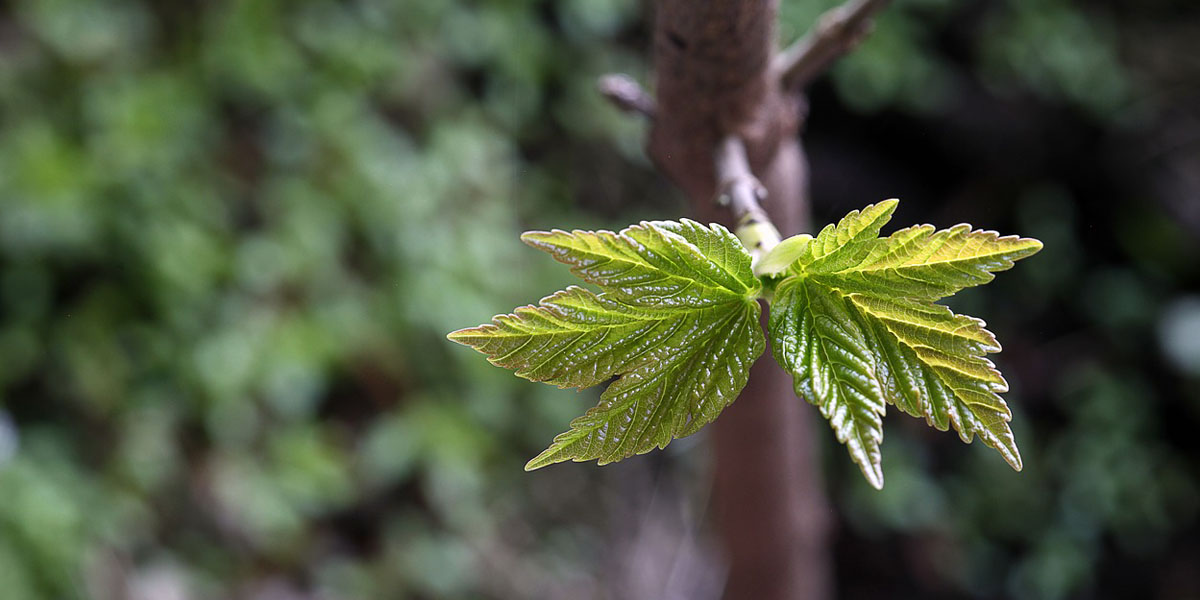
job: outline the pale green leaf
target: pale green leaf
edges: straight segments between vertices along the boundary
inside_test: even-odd
[[[806,253],[813,237],[807,234],[800,234],[783,240],[760,259],[753,267],[754,274],[761,276],[770,276],[779,274],[785,271],[802,256]]]
[[[999,352],[1000,346],[981,320],[956,314],[932,301],[993,279],[993,272],[1012,268],[1013,262],[1036,253],[1042,246],[1037,240],[1009,237],[960,225],[936,232],[930,225],[905,228],[885,238],[876,237],[896,206],[893,200],[851,213],[836,226],[826,227],[788,269],[790,275],[778,285],[771,309],[770,328],[775,359],[793,376],[797,393],[820,407],[872,485],[882,485],[878,447],[883,431],[876,425],[886,402],[911,415],[922,417],[939,430],[954,428],[967,443],[977,434],[1019,471],[1021,459],[1010,428],[1011,411],[999,395],[1008,385],[985,354]]]
[[[565,387],[587,387],[618,377],[601,396],[600,404],[572,422],[570,430],[556,437],[550,448],[528,463],[527,470],[566,460],[597,460],[603,464],[666,446],[672,439],[692,434],[713,419],[735,398],[746,383],[750,366],[766,346],[759,322],[760,310],[755,297],[761,285],[751,272],[749,255],[733,235],[718,225],[707,227],[687,220],[680,222],[645,222],[620,232],[530,232],[522,237],[527,243],[547,251],[582,278],[601,287],[599,294],[574,286],[484,325],[451,333],[450,339],[484,352],[492,363],[513,370],[520,376]]]

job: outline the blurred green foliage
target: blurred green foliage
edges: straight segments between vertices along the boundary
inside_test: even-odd
[[[566,2],[551,15],[564,34],[553,34],[533,3],[253,1],[212,4],[30,0],[4,16],[5,42],[0,54],[0,311],[0,387],[6,411],[0,485],[0,586],[6,599],[126,596],[106,588],[108,572],[124,573],[123,589],[138,590],[157,573],[191,597],[230,597],[278,576],[331,597],[445,597],[488,588],[471,562],[504,520],[533,511],[518,478],[523,460],[578,407],[449,349],[444,333],[557,283],[549,265],[531,260],[516,238],[519,220],[569,206],[567,169],[537,169],[521,150],[568,133],[583,142],[637,151],[640,125],[601,107],[591,90],[594,77],[610,69],[645,70],[640,58],[608,38],[639,13],[634,2]],[[358,541],[341,522],[360,512],[372,515]]]
[[[205,3],[140,0],[18,0],[0,10],[0,592],[6,600],[78,598],[288,598],[622,597],[620,581],[611,577],[614,533],[630,514],[611,515],[617,470],[573,465],[526,476],[520,465],[595,397],[525,383],[446,343],[444,333],[562,285],[569,276],[516,241],[521,228],[620,226],[644,216],[677,218],[683,206],[651,170],[640,149],[646,125],[605,106],[594,90],[595,76],[616,70],[647,80],[647,6],[633,0],[253,0]],[[1181,577],[1171,565],[1192,556],[1179,539],[1195,529],[1197,464],[1177,429],[1200,418],[1196,345],[1177,332],[1195,330],[1193,245],[1179,223],[1146,201],[1101,213],[1047,173],[1022,174],[1022,185],[989,206],[1047,244],[1043,256],[988,296],[962,299],[1010,344],[1014,404],[1027,468],[1017,475],[981,448],[934,442],[902,427],[888,429],[888,488],[877,495],[840,467],[830,468],[833,494],[859,567],[839,584],[854,591],[875,544],[890,550],[912,541],[894,585],[956,596],[1062,598],[1090,593],[1113,564],[1162,562],[1163,578]],[[988,2],[980,10],[944,0],[907,0],[881,18],[873,36],[832,74],[837,100],[855,115],[814,114],[817,123],[901,113],[931,128],[978,80],[993,94],[1082,110],[1093,129],[1126,122],[1139,80],[1121,67],[1119,18],[1060,0]],[[798,36],[830,1],[783,0],[782,37]],[[885,197],[818,198],[815,206],[831,213]]]
[[[833,70],[833,78],[843,102],[857,111],[870,112],[893,106],[926,114],[945,109],[965,84],[964,77],[981,77],[996,94],[1033,93],[1051,101],[1066,100],[1108,119],[1130,102],[1130,84],[1117,54],[1118,41],[1113,20],[1088,13],[1065,0],[1012,0],[1004,2],[978,3],[972,8],[951,0],[900,0],[896,7],[881,14],[868,38]],[[781,33],[788,39],[800,36],[822,12],[840,3],[833,0],[783,1]],[[960,45],[978,61],[976,70],[963,73],[945,47]],[[988,11],[981,26],[958,29],[956,23],[966,11]]]

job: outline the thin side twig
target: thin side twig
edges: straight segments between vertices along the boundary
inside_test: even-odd
[[[601,76],[597,82],[597,86],[601,94],[616,106],[626,112],[641,114],[647,118],[653,119],[656,110],[655,101],[632,77],[624,74],[617,73]]]
[[[853,49],[871,30],[874,15],[887,6],[891,0],[850,0],[844,4],[829,10],[820,17],[812,29],[792,45],[778,54],[771,67],[778,76],[785,90],[800,91],[829,68],[833,62]]]
[[[752,172],[747,159],[745,145],[742,139],[733,134],[723,139],[714,153],[714,163],[717,180],[717,203],[730,209],[736,223],[735,233],[750,252],[755,261],[780,242],[781,236],[760,203],[768,197],[766,189]]]

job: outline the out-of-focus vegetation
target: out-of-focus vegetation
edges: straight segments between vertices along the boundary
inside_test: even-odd
[[[525,475],[520,466],[595,397],[523,382],[445,341],[444,334],[567,282],[567,275],[516,240],[523,227],[621,226],[640,217],[678,217],[684,208],[639,150],[645,125],[604,105],[593,89],[595,76],[617,70],[647,79],[648,7],[633,0],[506,1],[374,0],[194,2],[23,0],[0,10],[0,594],[5,598],[501,598],[715,596],[721,560],[706,529],[703,435],[624,466],[569,465]],[[892,420],[886,435],[887,489],[870,491],[831,444],[828,479],[838,516],[839,585],[847,597],[1193,597],[1200,594],[1198,509],[1200,397],[1200,265],[1200,115],[1199,14],[1187,0],[1078,6],[1069,2],[906,0],[889,10],[862,48],[814,89],[808,134],[817,222],[886,196],[904,197],[901,221],[968,222],[1041,238],[1043,254],[958,305],[987,319],[1008,345],[1001,356],[1027,470],[1016,475],[986,449],[923,433],[923,423]],[[797,36],[829,2],[783,0],[783,36]]]
[[[591,89],[594,77],[609,70],[644,70],[639,54],[609,38],[638,12],[632,3],[569,2],[545,14],[532,4],[415,2],[110,2],[39,0],[20,3],[4,15],[0,58],[0,294],[1,298],[0,593],[5,599],[99,597],[208,598],[286,593],[343,598],[452,597],[469,592],[524,598],[597,578],[572,530],[583,525],[542,526],[553,515],[520,467],[579,407],[569,398],[505,375],[450,347],[444,333],[557,284],[557,273],[516,241],[520,219],[566,211],[574,187],[601,181],[596,174],[575,179],[567,162],[603,150],[609,164],[637,151],[640,125],[602,108]]]

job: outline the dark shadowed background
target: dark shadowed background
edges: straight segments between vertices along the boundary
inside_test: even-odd
[[[564,268],[517,241],[523,228],[620,227],[639,219],[684,216],[683,197],[653,171],[641,148],[647,125],[610,107],[594,91],[596,76],[618,70],[648,82],[650,3],[633,0],[188,0],[25,0],[0,4],[0,598],[21,599],[280,600],[383,598],[718,598],[724,575],[720,546],[709,524],[710,457],[704,433],[618,465],[566,464],[527,474],[521,466],[597,399],[598,390],[575,393],[519,379],[444,339],[446,333],[543,297],[571,279]],[[952,299],[955,308],[987,320],[1006,348],[995,360],[1007,376],[1026,470],[1014,474],[994,452],[895,413],[886,420],[884,492],[871,489],[825,427],[819,428],[833,519],[838,595],[845,598],[1200,598],[1200,5],[1190,0],[897,0],[862,47],[812,88],[807,140],[816,224],[889,196],[903,199],[894,223],[962,223],[1041,238],[1046,249],[989,285]],[[797,38],[830,1],[783,0],[781,38]]]

